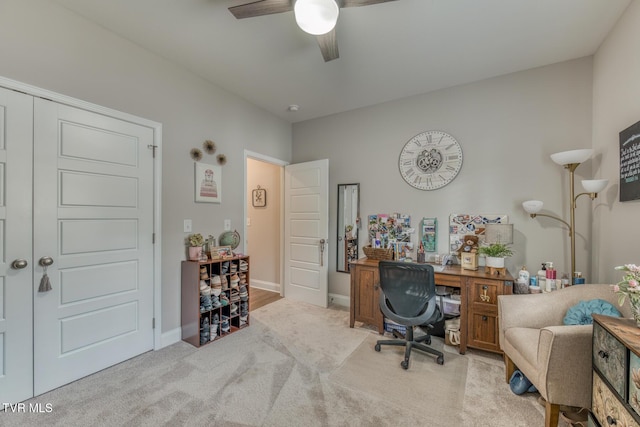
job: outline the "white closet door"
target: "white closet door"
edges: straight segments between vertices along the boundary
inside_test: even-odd
[[[31,206],[32,192],[32,119],[33,101],[32,97],[16,92],[0,88],[0,402],[18,402],[33,396],[32,319],[32,268],[31,250],[32,232],[31,228],[32,214]],[[12,268],[13,260],[24,260],[28,264],[23,268]]]
[[[34,105],[34,354],[34,390],[37,395],[127,359],[153,348],[153,157],[149,145],[153,144],[153,129],[139,125],[37,98]],[[53,289],[47,292],[37,292],[44,268],[37,263],[44,257],[51,257],[54,263],[46,269]]]

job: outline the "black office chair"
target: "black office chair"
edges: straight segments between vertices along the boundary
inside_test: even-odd
[[[382,345],[405,346],[405,356],[400,365],[407,370],[412,347],[437,356],[436,361],[441,366],[444,362],[443,353],[430,347],[431,341],[431,334],[414,339],[413,328],[419,325],[430,329],[433,324],[444,318],[442,310],[437,303],[435,285],[434,270],[431,265],[390,261],[379,261],[380,295],[380,308],[386,317],[401,325],[407,326],[404,339],[386,340],[378,340],[375,346],[375,351],[380,351]]]

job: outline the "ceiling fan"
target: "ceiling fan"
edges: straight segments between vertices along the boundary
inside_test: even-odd
[[[237,19],[241,19],[285,12],[293,11],[298,25],[302,30],[310,34],[315,35],[325,62],[337,59],[339,55],[335,29],[340,7],[353,7],[366,6],[396,0],[260,0],[228,8]]]

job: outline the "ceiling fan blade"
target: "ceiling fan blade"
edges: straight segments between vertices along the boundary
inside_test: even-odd
[[[371,5],[381,3],[392,1],[397,1],[395,0],[343,0],[343,4],[342,7],[355,7]]]
[[[287,12],[293,10],[292,4],[292,0],[260,0],[238,6],[230,7],[229,10],[237,19],[240,19],[272,14]]]
[[[323,35],[316,36],[316,38],[325,62],[328,62],[335,59],[339,58],[338,46],[337,41],[335,28],[328,33]]]

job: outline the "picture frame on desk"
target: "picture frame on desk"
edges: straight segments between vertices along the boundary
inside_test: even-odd
[[[465,252],[461,252],[460,255],[461,268],[468,270],[478,270],[478,257],[477,253]]]

